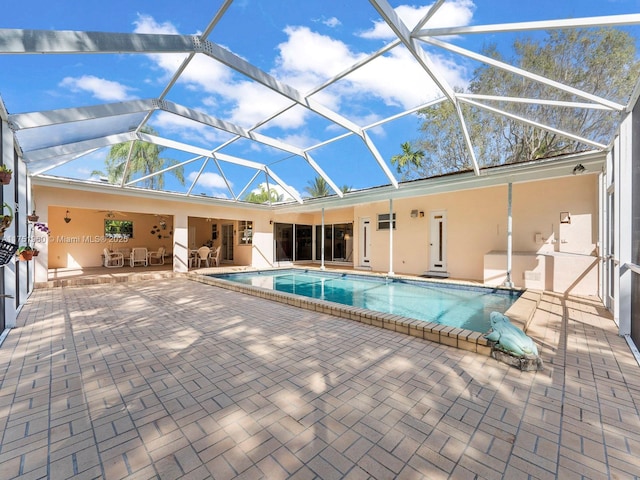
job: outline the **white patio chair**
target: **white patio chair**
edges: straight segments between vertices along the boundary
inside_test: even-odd
[[[208,260],[210,252],[211,252],[210,248],[206,246],[203,246],[198,249],[196,259],[197,265],[199,268],[204,260],[206,266],[209,267],[209,260]]]
[[[217,268],[220,264],[221,246],[217,246],[214,251],[211,252],[210,257],[213,263]]]
[[[151,265],[164,265],[164,260],[165,254],[166,252],[165,247],[159,247],[158,251],[153,252],[153,251],[148,253],[148,264]]]
[[[124,263],[124,256],[119,252],[111,252],[106,248],[103,250],[104,264],[105,267],[110,268],[123,267]]]
[[[130,266],[133,267],[137,265],[141,265],[146,266],[148,265],[147,254],[147,248],[138,247],[132,249],[130,257]]]

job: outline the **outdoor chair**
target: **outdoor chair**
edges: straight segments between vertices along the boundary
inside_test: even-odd
[[[111,252],[106,248],[103,250],[104,264],[105,267],[110,268],[123,267],[124,263],[124,256],[119,252]]]
[[[209,247],[203,246],[198,249],[197,253],[196,262],[198,267],[200,267],[203,261],[208,268],[209,266],[209,261],[208,259],[211,251]]]
[[[164,265],[164,260],[165,254],[166,252],[165,247],[160,247],[157,251],[148,253],[148,264],[151,265]]]
[[[133,248],[131,252],[130,259],[130,266],[133,267],[137,265],[141,265],[146,266],[148,265],[147,252],[146,248],[139,247],[137,248]]]
[[[221,264],[220,263],[221,246],[217,246],[214,251],[211,252],[210,256],[211,260],[216,267],[217,267]]]

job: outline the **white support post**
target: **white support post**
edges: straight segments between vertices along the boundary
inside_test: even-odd
[[[188,216],[184,213],[181,213],[174,215],[173,254],[173,272],[188,272],[190,258],[189,257]]]
[[[389,206],[389,270],[388,275],[394,275],[393,266],[393,227],[394,223],[393,218],[393,201],[391,198],[389,201],[390,208]]]
[[[632,226],[633,222],[632,215],[632,183],[633,175],[632,168],[633,114],[629,114],[620,126],[620,147],[618,153],[615,183],[615,224],[616,228],[615,237],[615,251],[618,258],[615,280],[619,286],[615,301],[616,307],[614,311],[619,328],[619,335],[624,336],[631,335],[631,315],[632,277],[634,273],[624,266],[628,263],[633,263],[632,252]]]
[[[512,227],[512,184],[510,181],[508,184],[508,209],[507,216],[508,214],[507,223],[507,258],[506,277],[505,286],[510,288],[514,286],[512,279],[512,240],[513,236]]]
[[[325,271],[325,219],[324,215],[325,211],[323,206],[321,213],[321,265],[320,269]]]

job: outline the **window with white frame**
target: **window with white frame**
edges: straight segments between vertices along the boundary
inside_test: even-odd
[[[389,222],[390,214],[388,213],[384,214],[377,214],[377,229],[380,230],[388,230],[389,228],[390,220]],[[396,215],[397,214],[393,213],[393,229],[396,229]]]
[[[253,221],[239,221],[238,227],[239,231],[238,240],[240,245],[251,245],[252,243],[253,225]]]

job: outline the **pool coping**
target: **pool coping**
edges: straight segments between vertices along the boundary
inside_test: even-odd
[[[239,283],[209,276],[212,271],[190,272],[187,278],[203,283],[312,311],[323,313],[394,331],[433,342],[489,356],[493,353],[491,346],[483,333],[416,319],[336,303]],[[542,296],[542,291],[523,289],[521,295],[505,314],[514,324],[526,332]],[[474,282],[428,279],[412,276],[357,272],[332,269],[329,273],[340,273],[427,282],[432,283],[443,283],[502,289],[502,287],[488,286]],[[270,268],[269,270],[294,269],[323,271],[319,268],[307,267]],[[257,269],[247,269],[246,271],[257,271]]]

